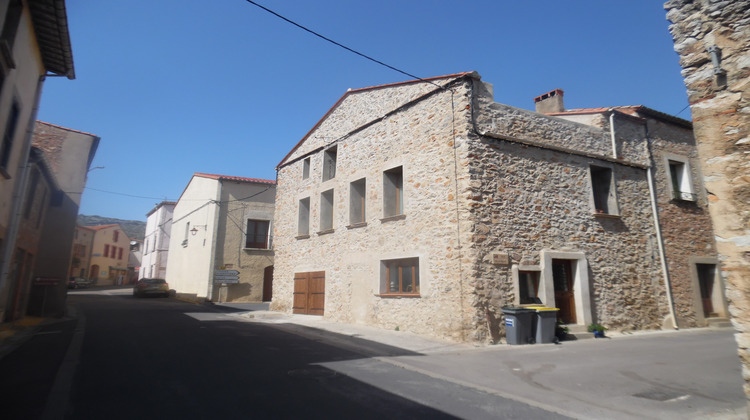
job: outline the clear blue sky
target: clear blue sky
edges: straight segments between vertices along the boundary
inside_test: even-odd
[[[275,180],[275,166],[347,90],[411,79],[314,37],[243,0],[141,0],[113,1],[67,0],[67,7],[77,79],[51,78],[45,83],[39,120],[99,135],[102,141],[92,166],[105,166],[90,172],[79,213],[145,221],[147,212],[163,199],[177,200],[194,171]],[[474,70],[494,86],[496,102],[533,110],[533,97],[556,88],[564,89],[566,108],[575,108],[640,104],[690,120],[686,94],[662,5],[658,0],[577,1],[455,0],[387,0],[369,1],[337,0],[257,0],[261,4],[340,43],[421,78]]]

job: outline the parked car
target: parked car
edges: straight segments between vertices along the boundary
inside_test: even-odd
[[[92,285],[92,281],[90,280],[78,277],[70,277],[68,283],[68,289],[86,288]]]
[[[148,295],[160,295],[164,297],[169,297],[170,291],[168,283],[163,279],[157,279],[145,278],[138,281],[133,288],[133,296],[138,297],[142,297]]]

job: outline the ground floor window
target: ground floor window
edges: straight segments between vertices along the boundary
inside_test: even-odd
[[[519,298],[520,304],[540,304],[542,303],[538,296],[539,288],[539,271],[518,271],[519,291]]]
[[[419,275],[419,258],[402,258],[404,259],[383,260],[381,264],[381,275],[382,281],[381,288],[383,294],[410,295],[419,295],[420,290]]]

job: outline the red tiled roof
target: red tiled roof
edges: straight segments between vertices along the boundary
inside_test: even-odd
[[[421,79],[417,79],[406,81],[355,89],[350,89],[339,98],[339,99],[326,113],[303,137],[289,152],[280,162],[276,167],[278,169],[289,157],[296,150],[297,150],[313,131],[319,127],[329,116],[343,101],[348,96],[353,93],[357,93],[365,91],[384,88],[388,88],[410,84],[424,82],[429,82],[442,79],[451,78],[459,78],[476,72],[463,72],[454,74]]]
[[[40,124],[44,124],[49,126],[68,131],[87,135],[95,137],[100,137],[94,134],[82,131],[72,129],[53,124],[38,120],[36,122]]]
[[[99,231],[100,230],[117,226],[119,227],[119,225],[117,224],[110,224],[106,225],[90,226],[87,226],[88,229]]]
[[[259,179],[234,176],[219,175],[215,174],[199,173],[194,173],[194,176],[202,177],[211,179],[222,180],[228,180],[242,182],[249,182],[265,184],[275,185],[277,181],[271,180]]]
[[[609,110],[613,110],[636,117],[641,117],[637,114],[645,114],[653,117],[671,122],[688,128],[692,128],[692,122],[663,112],[652,109],[642,105],[635,105],[633,106],[617,106],[609,107],[585,108],[565,110],[564,112],[546,113],[545,115],[555,116],[593,114],[609,112]]]

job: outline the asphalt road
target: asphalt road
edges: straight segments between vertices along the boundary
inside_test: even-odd
[[[378,360],[377,356],[411,356],[409,351],[359,340],[352,349],[300,334],[299,327],[291,329],[282,324],[275,325],[227,320],[210,307],[161,298],[136,299],[126,294],[93,294],[70,294],[69,301],[82,316],[70,347],[67,374],[64,362],[43,418],[91,419],[201,419],[296,418],[377,419],[506,418],[557,419],[566,417],[527,404],[433,377]],[[69,376],[71,387],[66,386],[64,376]],[[350,337],[341,337],[338,342],[347,341]]]

